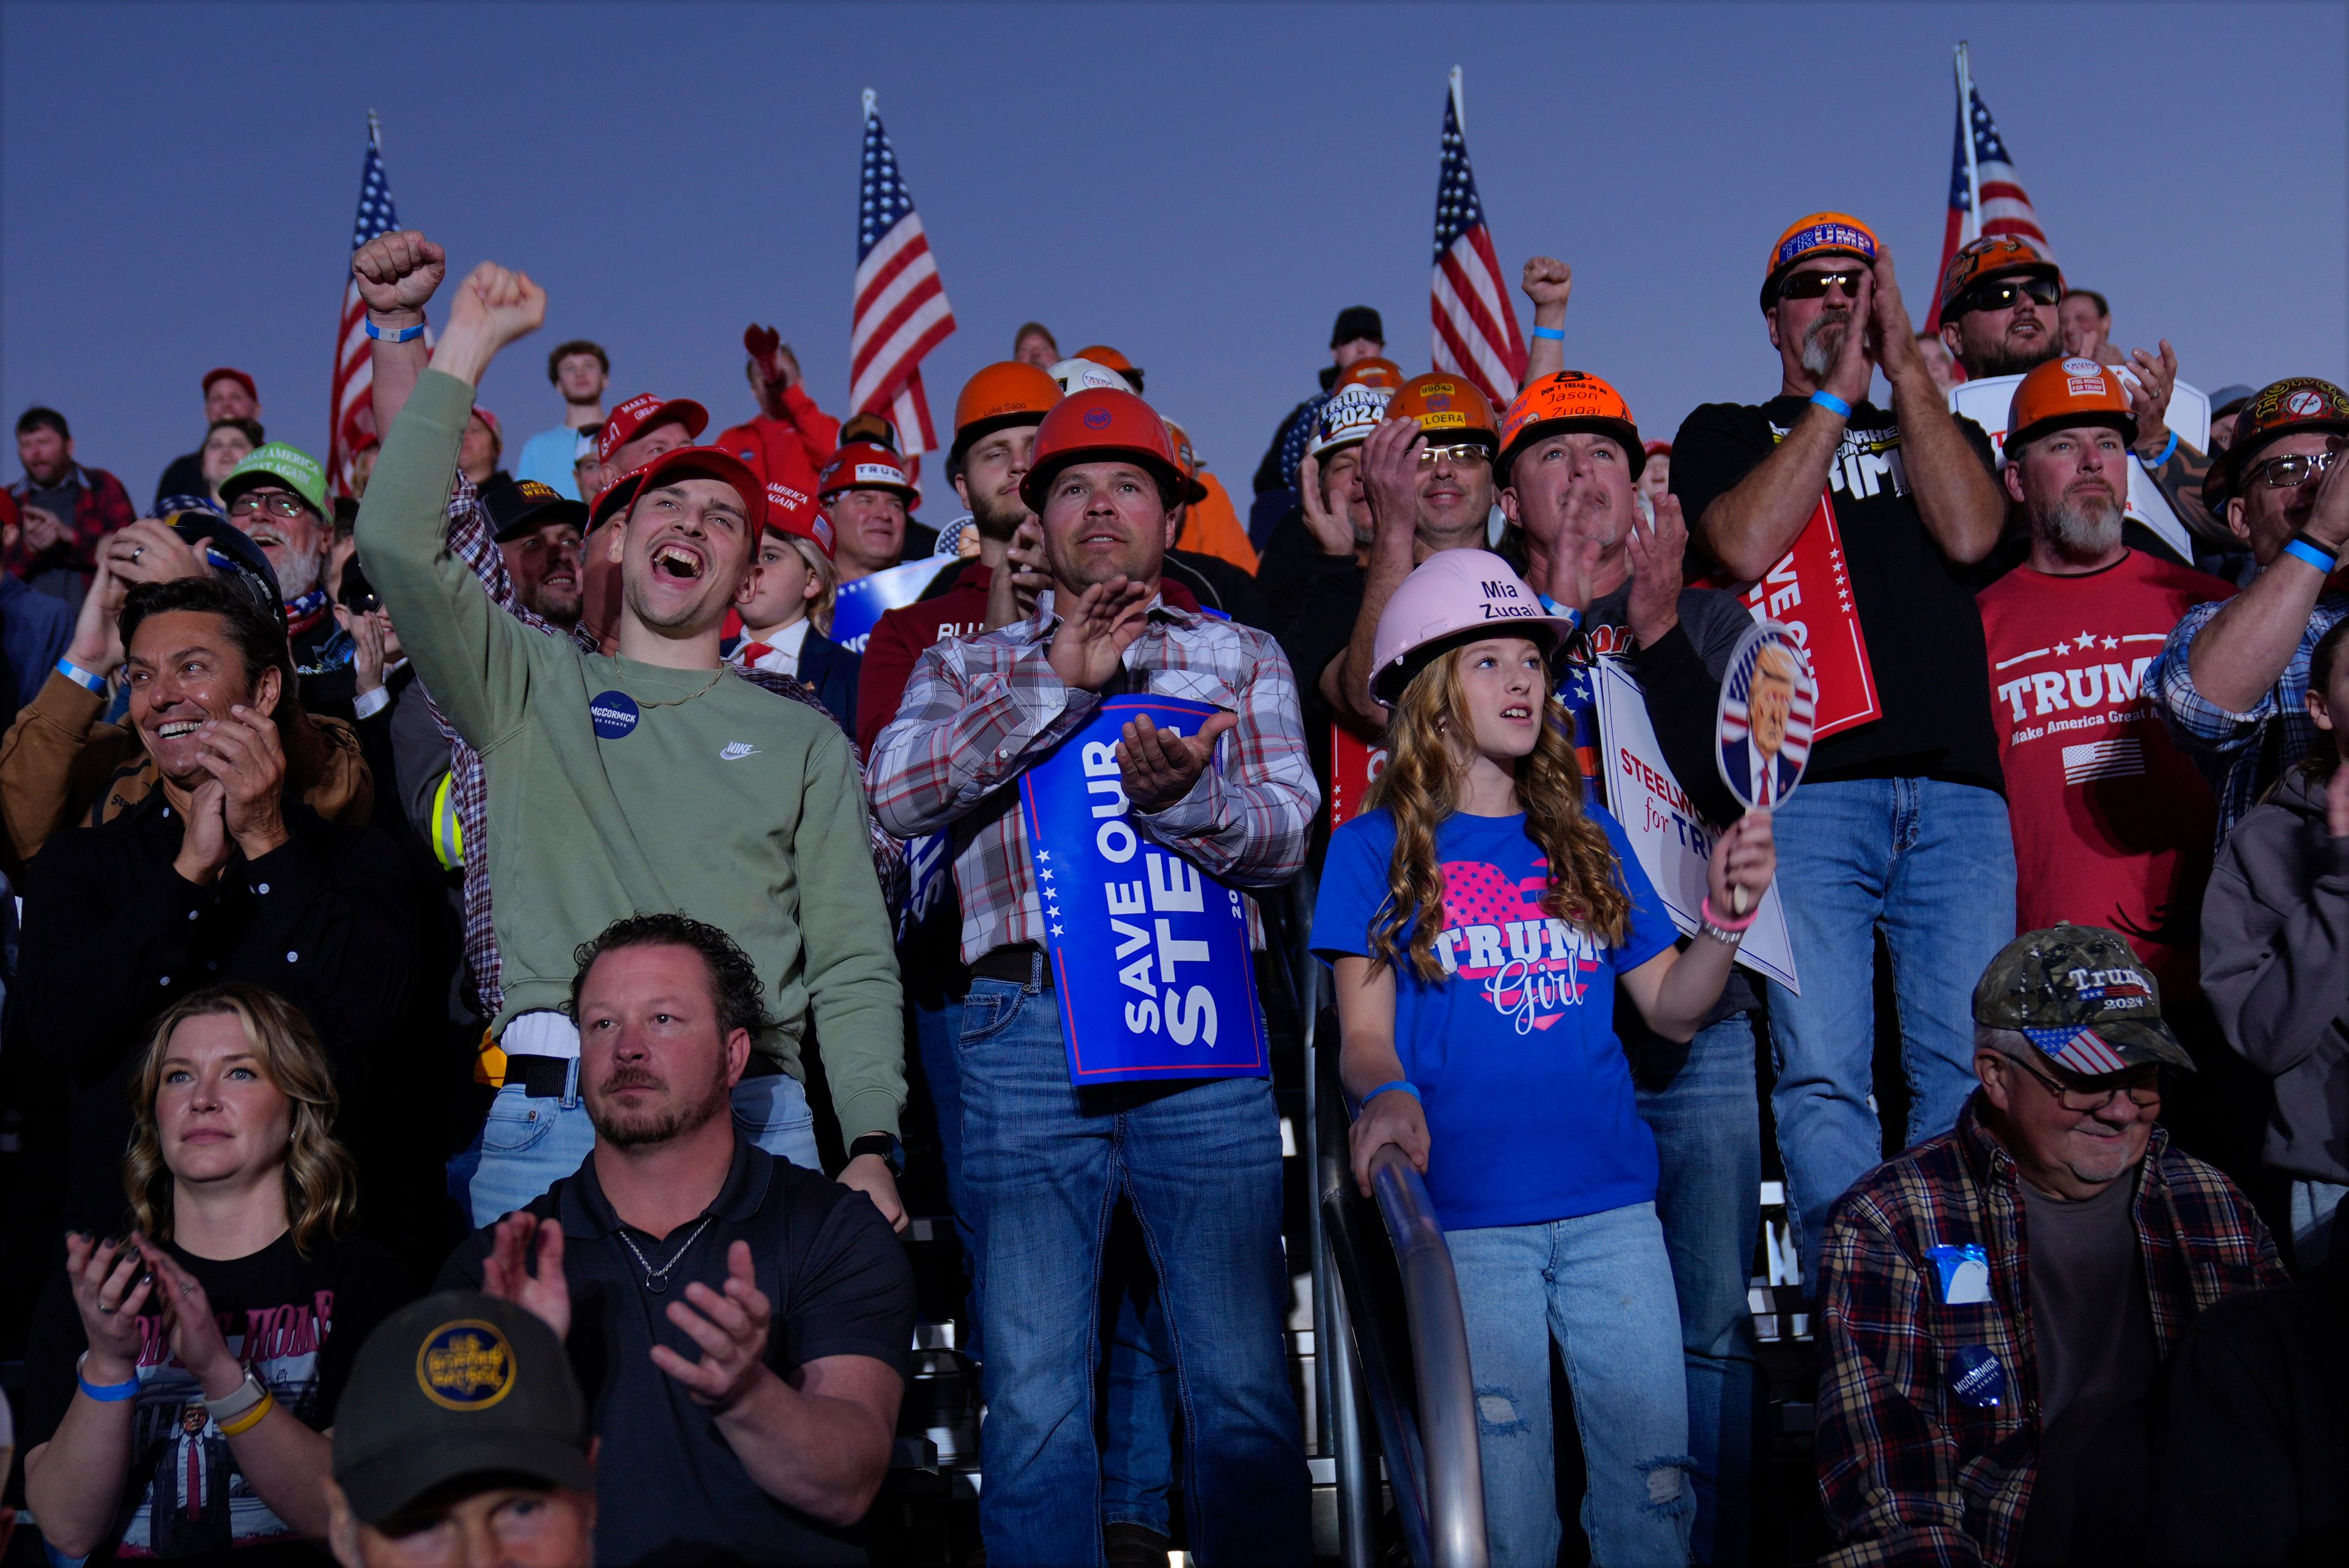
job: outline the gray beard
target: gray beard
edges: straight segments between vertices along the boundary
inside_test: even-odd
[[[2123,519],[2122,510],[2111,500],[2073,500],[2068,498],[2033,516],[2033,533],[2059,557],[2074,564],[2087,564],[2109,553],[2120,542]]]
[[[1843,347],[1845,333],[1853,322],[1849,312],[1821,315],[1806,328],[1802,346],[1801,362],[1806,371],[1822,380],[1831,370]]]
[[[315,589],[323,578],[327,558],[324,553],[297,561],[289,558],[287,568],[280,573],[278,584],[281,601],[289,603]]]

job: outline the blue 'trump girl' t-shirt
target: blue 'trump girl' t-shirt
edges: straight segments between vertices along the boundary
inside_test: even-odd
[[[1397,970],[1395,1043],[1405,1073],[1421,1091],[1432,1141],[1426,1181],[1440,1221],[1448,1230],[1538,1223],[1653,1201],[1659,1179],[1655,1142],[1637,1114],[1628,1062],[1611,1025],[1616,977],[1673,946],[1677,936],[1619,822],[1596,806],[1585,808],[1611,841],[1631,906],[1623,944],[1609,948],[1584,929],[1551,919],[1540,905],[1549,880],[1545,854],[1527,834],[1525,816],[1485,817],[1454,813],[1435,834],[1444,889],[1443,925],[1434,948],[1448,975],[1430,984],[1404,963]],[[1350,820],[1331,838],[1315,913],[1311,944],[1323,955],[1370,955],[1370,923],[1387,897],[1395,825],[1383,808]]]

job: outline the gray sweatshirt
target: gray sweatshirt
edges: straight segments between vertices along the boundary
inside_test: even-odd
[[[2333,839],[2326,829],[2326,780],[2294,769],[2281,779],[2267,802],[2251,810],[2226,839],[2209,882],[2202,913],[2202,979],[2230,1047],[2273,1080],[2274,1099],[2263,1147],[2264,1162],[2296,1178],[2349,1183],[2349,838]]]

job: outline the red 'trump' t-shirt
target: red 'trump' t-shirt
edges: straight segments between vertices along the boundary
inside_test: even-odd
[[[2126,936],[2170,995],[2199,995],[2199,911],[2210,864],[2216,808],[2207,782],[2168,738],[2145,691],[2146,671],[2186,609],[2234,593],[2220,579],[2131,550],[2112,566],[2081,575],[2052,575],[2021,565],[1979,593],[1998,744],[2005,774],[2016,856],[2018,930],[2038,930],[2065,919],[2110,928]]]

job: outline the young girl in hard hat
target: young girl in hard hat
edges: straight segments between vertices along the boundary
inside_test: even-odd
[[[1611,1019],[1618,981],[1656,1034],[1685,1042],[1720,995],[1740,936],[1775,869],[1767,813],[1748,814],[1713,846],[1702,930],[1684,952],[1619,823],[1588,801],[1546,657],[1572,633],[1497,556],[1459,549],[1435,554],[1399,587],[1377,624],[1372,696],[1391,709],[1388,763],[1364,812],[1332,836],[1319,891],[1312,942],[1335,965],[1344,1087],[1359,1107],[1350,1134],[1353,1171],[1364,1192],[1392,1149],[1423,1172],[1457,1273],[1475,1382],[1490,1558],[1495,1568],[1555,1563],[1559,1544],[1548,1380],[1552,1336],[1567,1367],[1589,1479],[1580,1514],[1597,1564],[1685,1562],[1693,1508],[1677,1298],[1658,1216],[1656,1145],[1636,1113],[1632,1079]]]

